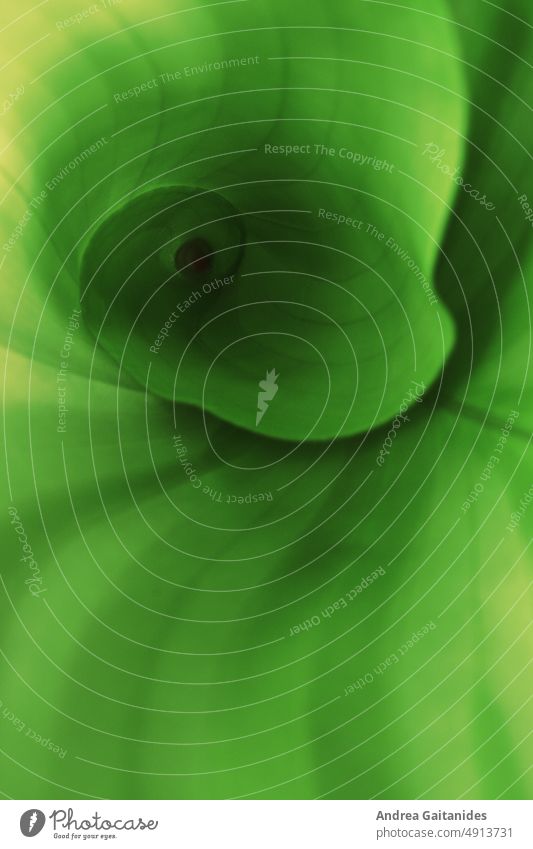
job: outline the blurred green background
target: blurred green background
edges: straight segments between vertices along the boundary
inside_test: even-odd
[[[2,12],[1,226],[4,528],[0,596],[0,792],[7,798],[527,798],[531,795],[531,557],[532,497],[531,310],[533,172],[531,168],[531,7],[527,2],[446,1],[287,3],[257,0],[191,5],[102,0],[84,7],[57,0],[37,6],[8,2]],[[279,389],[256,426],[259,383],[274,368]]]

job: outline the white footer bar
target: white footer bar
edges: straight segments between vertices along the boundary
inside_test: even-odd
[[[451,846],[461,849],[469,847],[497,847],[513,849],[533,849],[533,811],[531,802],[521,801],[332,801],[76,801],[11,801],[0,801],[0,845],[5,847],[80,845],[128,847],[179,847],[199,849],[327,849],[331,847],[404,847],[410,849]]]

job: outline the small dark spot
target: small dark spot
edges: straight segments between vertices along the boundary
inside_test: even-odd
[[[176,252],[174,259],[176,269],[187,275],[202,275],[210,272],[212,268],[214,259],[212,247],[207,240],[200,238],[193,238],[183,243]]]

